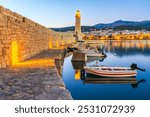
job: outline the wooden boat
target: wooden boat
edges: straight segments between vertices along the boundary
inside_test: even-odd
[[[136,77],[137,73],[137,71],[135,70],[130,69],[132,68],[126,67],[110,67],[100,66],[97,66],[93,67],[84,67],[84,69],[87,75],[92,75],[102,77],[107,77],[114,78],[125,77],[123,78],[128,77]]]

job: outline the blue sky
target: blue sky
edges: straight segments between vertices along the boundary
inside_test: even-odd
[[[149,14],[150,8],[150,0],[0,0],[0,4],[7,8],[23,15],[47,27],[61,27],[70,26],[74,25],[74,17],[76,10],[80,10],[81,11],[82,19],[82,25],[93,25],[99,23],[107,23],[122,19],[123,20],[139,21],[146,20],[150,20],[150,12]]]

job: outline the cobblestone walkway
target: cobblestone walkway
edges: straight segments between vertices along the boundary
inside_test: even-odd
[[[61,77],[59,76],[58,71],[55,66],[47,66],[31,67],[27,68],[24,66],[25,67],[17,68],[19,67],[15,68],[0,69],[0,99],[3,100],[68,100],[72,99],[72,98],[69,92],[65,87],[64,83]],[[40,53],[40,54],[32,58],[36,60],[36,58],[40,57],[40,60],[44,55],[44,57],[48,57],[48,53],[51,57],[52,56],[57,58],[61,54],[63,53],[60,51],[55,51],[48,50],[50,51]]]

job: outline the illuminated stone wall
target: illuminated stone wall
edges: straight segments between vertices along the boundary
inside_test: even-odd
[[[76,40],[75,39],[73,36],[73,34],[67,33],[62,33],[56,32],[45,27],[29,19],[11,11],[1,6],[0,7],[0,68],[2,68],[9,67],[12,63],[12,51],[16,50],[11,47],[14,46],[18,47],[18,57],[19,61],[23,61],[39,53],[44,50],[46,50],[50,48],[59,48],[61,44],[62,45],[70,43],[72,43]]]

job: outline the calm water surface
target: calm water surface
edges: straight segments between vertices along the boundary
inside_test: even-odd
[[[72,56],[67,57],[64,62],[63,69],[63,74],[62,72],[63,79],[67,88],[71,93],[73,99],[78,100],[104,100],[102,99],[109,100],[137,100],[141,100],[150,99],[150,42],[148,41],[116,41],[110,42],[112,41],[107,41],[101,46],[106,53],[108,57],[103,60],[100,60],[90,61],[85,65],[90,65],[97,64],[109,66],[124,66],[129,67],[132,63],[136,63],[140,67],[146,69],[146,72],[144,72],[138,71],[138,75],[137,75],[136,79],[139,83],[132,85],[131,83],[125,84],[119,84],[121,83],[116,84],[112,84],[111,82],[108,84],[87,84],[83,82],[85,81],[80,79],[77,71],[79,71],[79,66],[82,66],[82,63],[74,63],[74,65],[71,61]]]

